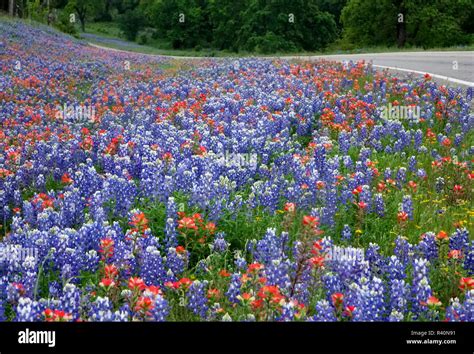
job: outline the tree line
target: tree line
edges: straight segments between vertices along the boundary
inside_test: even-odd
[[[237,52],[242,51],[267,53],[280,52],[314,51],[323,50],[329,46],[344,49],[376,46],[421,47],[428,48],[472,44],[474,36],[474,1],[470,0],[15,0],[8,0],[15,3],[18,15],[31,11],[38,17],[46,17],[50,22],[52,10],[59,15],[53,20],[59,28],[72,33],[75,29],[70,20],[70,13],[76,14],[82,31],[86,31],[87,23],[97,21],[117,23],[126,38],[133,41],[144,33],[167,42],[174,49],[193,49],[208,48]]]

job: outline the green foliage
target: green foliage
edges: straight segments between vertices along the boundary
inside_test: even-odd
[[[381,45],[394,45],[397,41],[399,45],[418,46],[426,48],[464,44],[468,43],[470,39],[469,33],[473,31],[474,3],[469,0],[440,0],[436,1],[396,0],[382,0],[378,1],[366,0],[350,0],[342,11],[342,18],[344,42],[360,46]]]
[[[396,39],[396,26],[397,14],[396,9],[392,4],[392,0],[381,0],[377,1],[363,0],[350,0],[347,5],[342,11],[341,18],[344,27],[343,32],[346,41],[364,46],[369,45],[378,45],[382,44],[393,45]]]
[[[76,28],[73,23],[70,22],[70,18],[69,16],[70,12],[66,10],[62,11],[61,11],[59,15],[58,20],[55,24],[56,27],[63,32],[66,33],[76,36],[78,35]]]
[[[470,0],[262,0],[66,0],[51,0],[51,7],[76,13],[83,31],[86,21],[110,21],[119,26],[125,38],[164,49],[210,51],[273,53],[282,52],[320,51],[329,48],[339,50],[375,47],[417,47],[430,48],[470,44],[474,38],[474,2]],[[73,33],[72,26],[62,19],[57,26],[66,32]],[[42,1],[31,0],[31,6],[38,6]],[[34,12],[37,17],[43,16],[39,10]]]
[[[145,17],[142,12],[140,8],[136,8],[132,10],[127,10],[124,14],[119,16],[119,27],[123,32],[126,38],[131,41],[135,40],[139,31],[144,27],[145,23]]]
[[[156,27],[161,35],[169,40],[173,48],[182,48],[207,47],[211,45],[222,50],[243,51],[254,51],[268,53],[279,51],[315,50],[323,48],[336,38],[337,29],[334,17],[330,13],[320,11],[315,0],[244,0],[240,1],[224,0],[168,0],[149,3],[146,7],[150,14],[152,26]]]
[[[271,52],[304,50],[309,51],[322,49],[336,39],[336,24],[332,15],[320,11],[314,0],[278,0],[264,1],[249,1],[249,5],[242,15],[243,24],[238,33],[238,39],[239,47],[245,50],[267,53]]]
[[[75,12],[79,19],[82,31],[85,32],[85,23],[90,20],[101,11],[103,5],[102,1],[90,0],[69,0],[68,4],[66,5],[65,10],[70,13]]]
[[[30,18],[33,20],[40,22],[45,20],[47,16],[47,7],[43,6],[42,5],[40,0],[31,0],[27,2],[27,10]]]
[[[462,28],[471,24],[471,32],[472,30],[472,22],[474,22],[474,3],[470,1],[456,0],[452,1],[439,1],[434,4],[422,6],[417,6],[414,2],[409,6],[410,16],[407,20],[407,24],[412,43],[415,45],[427,48],[438,46],[445,46],[463,44],[467,43],[469,40],[468,36],[464,33]]]

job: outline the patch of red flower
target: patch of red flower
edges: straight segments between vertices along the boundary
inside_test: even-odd
[[[48,308],[43,313],[46,322],[66,322],[71,320],[72,319],[72,315],[61,310],[57,310],[57,309],[53,310]]]
[[[105,238],[100,240],[100,247],[99,251],[102,255],[102,260],[105,260],[112,257],[114,252],[114,241],[110,238]]]
[[[464,291],[473,290],[474,288],[474,279],[470,277],[463,277],[460,279],[460,283],[459,288]]]
[[[134,291],[141,291],[145,289],[146,287],[146,285],[142,278],[136,277],[131,277],[128,282],[128,288]]]
[[[132,231],[138,232],[142,234],[148,229],[148,220],[143,212],[138,212],[133,215],[131,221],[128,223],[133,227]]]

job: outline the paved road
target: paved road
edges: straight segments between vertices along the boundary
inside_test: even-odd
[[[313,56],[312,59],[323,59],[340,61],[349,60],[361,60],[372,61],[374,66],[378,68],[382,68],[389,67],[393,70],[398,69],[403,72],[414,72],[418,74],[430,73],[435,75],[439,79],[443,79],[448,78],[448,81],[458,84],[474,86],[474,51],[442,51],[436,52],[432,52],[405,52],[387,53],[365,54],[341,55]]]
[[[470,86],[474,86],[474,51],[426,51],[424,52],[403,52],[381,53],[355,54],[334,55],[312,56],[289,56],[277,57],[283,59],[294,59],[315,60],[322,59],[340,61],[360,61],[358,60],[372,61],[373,65],[378,69],[388,69],[404,73],[413,73],[417,75],[431,74],[436,79],[446,81],[454,85]],[[202,57],[191,57],[169,56],[176,59],[205,59]],[[98,45],[90,44],[93,46],[109,50],[117,50]],[[276,57],[263,57],[266,58],[278,58]],[[226,59],[216,57],[215,59]]]

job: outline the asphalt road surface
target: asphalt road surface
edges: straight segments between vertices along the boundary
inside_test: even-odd
[[[474,51],[440,51],[438,52],[405,52],[362,54],[340,55],[314,56],[309,58],[314,59],[323,58],[329,60],[344,61],[351,60],[356,61],[361,60],[372,61],[374,67],[382,69],[388,68],[402,72],[413,72],[417,74],[431,73],[436,78],[450,81],[454,84],[470,86],[474,86]]]
[[[291,59],[314,60],[322,59],[338,61],[357,61],[364,60],[368,62],[372,62],[373,66],[378,69],[388,69],[394,72],[417,75],[423,75],[428,72],[435,80],[444,81],[454,86],[474,86],[474,51],[427,51],[423,52],[402,52],[380,53],[354,54],[311,56],[283,56],[278,58],[283,59]],[[170,56],[176,59],[206,59],[203,57],[192,57]],[[109,50],[117,50],[94,44],[90,45]],[[278,57],[262,57],[265,58],[276,58]],[[226,59],[217,57],[213,59]]]

